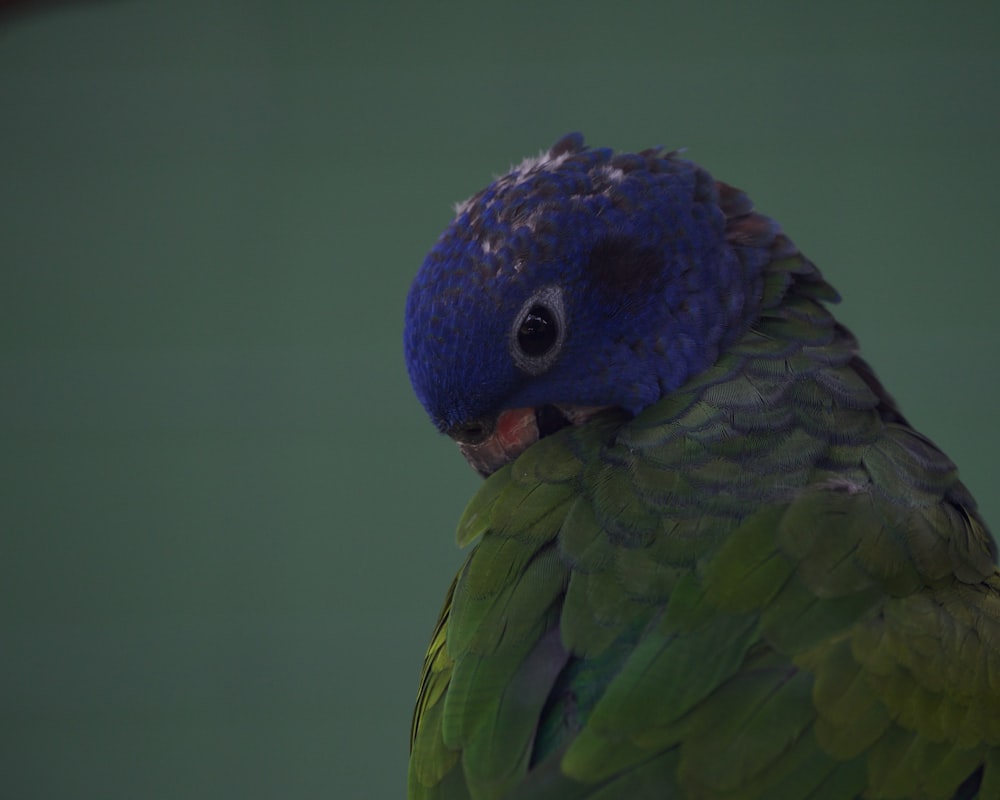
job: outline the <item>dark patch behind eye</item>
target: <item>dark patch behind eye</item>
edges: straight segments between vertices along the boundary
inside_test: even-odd
[[[588,271],[597,285],[612,294],[624,293],[629,294],[654,284],[656,277],[664,268],[664,253],[652,248],[639,245],[628,236],[612,236],[599,241],[591,251],[588,263]]]

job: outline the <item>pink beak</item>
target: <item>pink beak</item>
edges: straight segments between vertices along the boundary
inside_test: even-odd
[[[537,409],[531,408],[506,409],[498,415],[492,434],[482,441],[472,444],[459,442],[459,449],[470,465],[485,478],[505,464],[513,460],[540,438]],[[567,425],[579,425],[608,407],[560,406],[554,406]]]

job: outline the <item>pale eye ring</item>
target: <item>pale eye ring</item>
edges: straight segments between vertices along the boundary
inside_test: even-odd
[[[515,318],[510,334],[510,350],[512,358],[519,369],[531,375],[542,374],[554,364],[563,346],[566,330],[566,318],[561,288],[548,286],[535,292],[522,306]]]

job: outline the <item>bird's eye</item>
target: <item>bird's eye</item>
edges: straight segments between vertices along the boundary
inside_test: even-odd
[[[556,287],[545,287],[531,296],[524,304],[516,317],[511,333],[511,354],[517,366],[527,374],[535,375],[543,373],[555,362],[563,343],[565,335],[565,316],[561,290]]]
[[[523,319],[517,333],[517,339],[520,350],[526,355],[533,358],[542,356],[554,346],[558,337],[558,325],[549,309],[540,305],[533,305]]]

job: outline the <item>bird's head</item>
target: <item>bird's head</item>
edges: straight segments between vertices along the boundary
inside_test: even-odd
[[[749,201],[694,164],[657,149],[628,155],[587,148],[577,133],[561,140],[538,158],[528,159],[464,203],[425,260],[411,288],[406,305],[405,356],[414,391],[437,427],[457,441],[466,457],[481,474],[489,474],[539,438],[568,424],[579,424],[601,408],[616,407],[635,414],[713,363],[727,345],[746,330],[759,306],[762,266],[768,259],[766,247],[744,247],[730,235],[730,211],[749,213]]]

